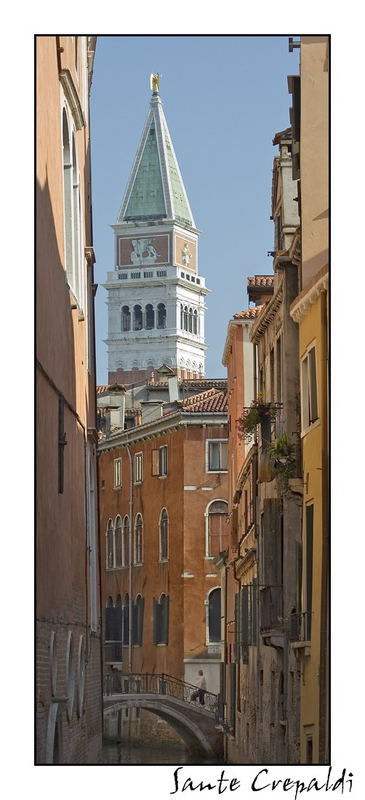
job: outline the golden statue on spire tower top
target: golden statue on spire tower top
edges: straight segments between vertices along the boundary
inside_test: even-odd
[[[158,92],[159,90],[160,78],[163,76],[159,73],[155,73],[155,74],[151,73],[150,78],[150,87],[153,92]]]

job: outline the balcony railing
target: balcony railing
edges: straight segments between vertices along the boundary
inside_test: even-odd
[[[198,687],[165,674],[148,674],[150,673],[132,674],[119,673],[111,675],[104,676],[104,694],[108,696],[116,694],[157,694],[175,698],[181,701],[206,710],[217,715],[218,713],[218,704],[219,696],[208,691],[204,691],[204,703],[202,706],[193,695],[197,692]]]

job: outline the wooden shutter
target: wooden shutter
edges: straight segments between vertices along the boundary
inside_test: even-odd
[[[240,659],[240,601],[239,603],[240,597],[239,593],[236,593],[235,596],[235,651],[235,659],[238,663]]]
[[[262,540],[263,562],[263,583],[269,586],[278,586],[282,581],[281,524],[281,508],[279,499],[270,499],[264,501],[264,512],[262,520]]]
[[[153,450],[152,451],[152,475],[159,475],[159,449],[155,449]]]
[[[251,587],[251,601],[250,605],[251,615],[251,644],[257,645],[258,641],[258,627],[257,620],[258,598],[258,583],[257,578],[254,578]]]
[[[248,663],[248,646],[250,642],[249,631],[249,609],[248,605],[249,597],[249,585],[245,585],[241,587],[240,598],[240,625],[241,653],[242,663]]]
[[[311,628],[312,606],[313,571],[313,516],[314,506],[312,504],[306,506],[306,556],[305,560],[306,566],[306,601],[307,623],[307,639],[311,640]]]

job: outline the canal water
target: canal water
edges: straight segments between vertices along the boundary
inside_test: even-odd
[[[224,762],[218,760],[210,759],[194,755],[187,750],[183,744],[167,743],[146,744],[133,742],[133,744],[118,743],[104,739],[103,748],[103,765],[178,765],[191,764],[202,765],[219,764]]]

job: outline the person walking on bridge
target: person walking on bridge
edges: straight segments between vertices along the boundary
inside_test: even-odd
[[[206,692],[207,688],[206,678],[205,677],[202,668],[198,672],[199,678],[198,687],[197,691],[193,692],[191,699],[196,700],[198,699],[201,705],[205,704],[204,696]]]

